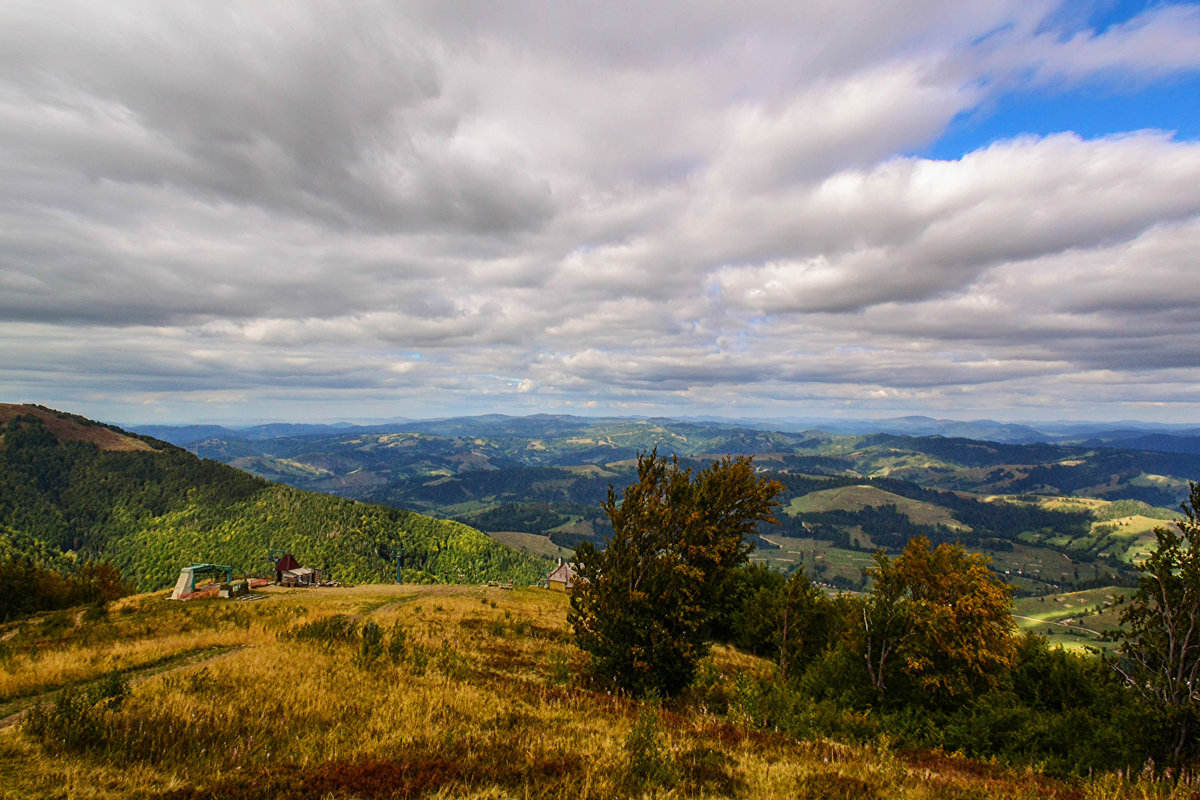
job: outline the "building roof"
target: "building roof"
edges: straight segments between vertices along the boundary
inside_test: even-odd
[[[276,570],[280,571],[284,571],[297,569],[301,566],[291,553],[286,553],[280,558],[276,564]]]
[[[576,572],[571,564],[564,562],[549,574],[547,578],[548,581],[561,581],[570,583],[575,576]]]

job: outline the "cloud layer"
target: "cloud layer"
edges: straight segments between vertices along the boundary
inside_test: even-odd
[[[0,387],[5,399],[61,404],[111,419],[283,418],[598,408],[615,412],[766,414],[934,412],[952,416],[1193,418],[1200,406],[1196,264],[1200,233],[1200,144],[1126,120],[1099,139],[1040,129],[945,161],[918,156],[959,117],[990,112],[1012,91],[1068,92],[1082,86],[1125,92],[1200,70],[1200,10],[1194,4],[1157,6],[1125,22],[1095,31],[1057,2],[812,2],[658,3],[650,10],[611,4],[518,2],[10,3],[0,13]]]

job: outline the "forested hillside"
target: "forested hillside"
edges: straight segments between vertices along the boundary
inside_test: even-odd
[[[88,559],[111,560],[134,585],[143,589],[162,588],[173,581],[182,565],[199,562],[223,563],[247,574],[266,572],[269,548],[289,550],[305,565],[323,569],[329,577],[346,582],[394,581],[398,557],[405,581],[513,579],[519,582],[534,582],[545,572],[546,562],[512,551],[466,525],[274,484],[157,440],[33,406],[2,406],[0,417],[0,524],[12,530],[5,542],[38,542],[38,560],[60,563],[62,553],[73,553],[67,563],[82,563]]]

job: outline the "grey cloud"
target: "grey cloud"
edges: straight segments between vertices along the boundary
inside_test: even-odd
[[[1050,4],[1043,2],[955,2],[928,0],[884,7],[866,0],[837,3],[757,0],[732,6],[722,1],[622,5],[590,0],[565,5],[523,0],[502,5],[474,0],[428,0],[412,5],[413,12],[425,22],[460,38],[497,37],[521,41],[528,47],[616,68],[650,69],[666,60],[701,61],[729,51],[760,63],[767,58],[792,81],[857,65],[865,52],[893,52],[972,38],[987,30],[1025,18],[1038,20]]]
[[[1119,377],[1141,371],[1128,392],[1186,398],[1194,364],[1182,343],[1200,334],[1187,316],[1199,214],[1197,145],[1147,132],[1092,141],[1066,136],[1004,142],[951,163],[898,155],[929,144],[949,120],[1023,81],[1070,82],[1119,68],[1143,78],[1195,68],[1182,48],[1196,21],[1189,9],[1165,8],[1101,35],[1041,35],[1052,2],[786,3],[670,3],[624,8],[602,3],[519,3],[205,3],[16,4],[0,12],[0,386],[116,403],[141,397],[160,410],[211,402],[224,413],[294,401],[309,410],[356,402],[408,414],[431,408],[575,408],[598,399],[622,409],[776,408],[800,401],[882,408],[925,403],[1050,402],[1094,379],[1120,403]]]
[[[10,101],[36,102],[43,110],[42,124],[10,127],[4,145],[25,161],[72,169],[94,180],[177,186],[213,200],[295,213],[350,229],[414,230],[440,226],[496,233],[540,224],[550,210],[547,188],[501,153],[474,153],[455,137],[458,111],[440,106],[440,65],[389,5],[282,4],[250,7],[236,4],[168,5],[143,16],[128,8],[82,4],[69,9],[27,6],[5,27]],[[74,18],[74,25],[58,24],[64,14]]]

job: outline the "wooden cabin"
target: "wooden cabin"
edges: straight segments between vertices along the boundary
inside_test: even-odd
[[[552,590],[563,591],[567,591],[571,590],[577,580],[575,568],[568,562],[562,562],[547,577],[547,587]]]

